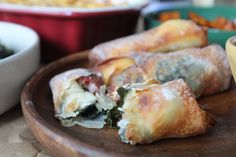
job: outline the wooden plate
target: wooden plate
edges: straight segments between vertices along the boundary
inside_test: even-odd
[[[200,99],[199,103],[215,117],[217,122],[216,126],[203,135],[182,139],[171,139],[158,141],[147,145],[143,145],[131,146],[120,142],[117,130],[106,128],[98,130],[96,129],[88,129],[78,126],[67,128],[61,126],[58,120],[54,118],[54,114],[52,96],[49,86],[49,81],[54,75],[69,69],[88,66],[87,56],[88,52],[83,52],[68,57],[55,62],[42,69],[27,83],[23,91],[21,101],[23,112],[28,125],[36,137],[41,143],[45,147],[50,151],[53,156],[58,157],[62,156],[67,157],[76,157],[81,156],[85,157],[89,156],[93,157],[120,156],[128,157],[132,156],[153,157],[151,156],[166,157],[174,156],[176,157],[199,156],[207,156],[211,157],[215,156],[219,157],[232,156],[236,156],[236,90],[232,89],[223,93],[213,96]]]

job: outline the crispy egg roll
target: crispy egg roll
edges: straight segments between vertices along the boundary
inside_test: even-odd
[[[106,60],[97,66],[93,68],[93,70],[99,72],[97,73],[101,73],[105,84],[108,85],[109,85],[110,79],[112,76],[112,75],[117,74],[121,72],[125,69],[126,69],[132,65],[135,64],[135,60],[131,58],[125,57],[115,57],[117,58],[113,58]]]
[[[179,79],[160,85],[161,84],[142,85],[144,86],[134,87],[130,88],[128,92],[124,98],[124,102],[123,106],[119,109],[122,115],[121,119],[118,123],[120,137],[123,142],[128,143],[133,145],[138,144],[143,144],[150,143],[157,140],[169,138],[180,138],[192,136],[200,134],[205,133],[208,128],[214,124],[214,121],[205,111],[201,110],[191,90],[188,86],[183,79]]]
[[[202,48],[190,48],[181,50],[166,54],[154,54],[150,53],[136,54],[131,57],[136,60],[136,65],[133,65],[122,72],[114,75],[112,77],[110,80],[110,89],[111,93],[115,94],[118,87],[122,86],[129,83],[139,83],[144,81],[147,79],[154,79],[162,83],[166,83],[166,82],[181,78],[185,80],[188,84],[194,93],[197,98],[204,95],[211,95],[225,90],[229,88],[230,84],[231,76],[231,72],[224,49],[218,45],[212,45]]]
[[[165,52],[177,50],[185,48],[194,47],[201,47],[207,45],[208,41],[206,31],[201,27],[189,20],[173,19],[175,20],[170,20],[164,23],[157,27],[139,34],[137,34],[126,37],[121,38],[98,45],[93,48],[89,56],[89,61],[93,64],[99,63],[107,59],[117,57],[126,56],[130,56],[133,52],[137,53],[148,52]]]
[[[77,124],[78,125],[89,128],[102,128],[105,123],[106,116],[104,112],[111,109],[116,105],[106,94],[106,88],[103,84],[103,80],[99,74],[86,69],[74,69],[64,72],[53,77],[50,81],[50,85],[53,96],[53,100],[55,112],[55,117],[61,121],[62,125],[67,127],[72,126]]]

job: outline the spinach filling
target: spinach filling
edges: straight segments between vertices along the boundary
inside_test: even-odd
[[[162,83],[164,83],[177,79],[181,78],[185,80],[196,95],[198,95],[201,90],[202,86],[202,84],[200,80],[201,75],[205,73],[205,67],[207,63],[206,63],[203,61],[196,59],[190,55],[186,55],[188,56],[181,56],[175,59],[169,59],[163,60],[157,63],[156,68],[156,79]]]
[[[88,107],[80,112],[79,116],[84,117],[82,118],[92,119],[96,117],[100,114],[100,112],[96,107],[94,103],[93,105],[89,105]]]
[[[2,44],[0,42],[0,59],[2,59],[14,54],[14,51],[13,50],[8,48]]]
[[[112,109],[107,112],[107,117],[105,121],[106,121],[106,122],[110,127],[118,129],[117,122],[118,124],[118,122],[122,117],[122,111],[121,111],[118,109],[123,107],[121,106],[123,106],[125,97],[129,91],[129,90],[126,89],[122,87],[119,87],[117,91],[120,98],[120,100],[118,101],[116,106]]]

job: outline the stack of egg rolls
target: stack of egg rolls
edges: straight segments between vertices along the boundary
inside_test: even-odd
[[[206,30],[190,20],[169,20],[156,28],[139,34],[118,39],[96,46],[89,55],[89,59],[91,64],[96,66],[90,69],[74,69],[64,72],[53,77],[50,82],[55,110],[55,117],[61,121],[62,125],[67,126],[79,125],[83,127],[101,129],[105,124],[114,125],[119,128],[119,134],[122,142],[128,143],[133,145],[150,143],[157,140],[169,138],[180,138],[192,136],[204,133],[214,124],[213,118],[205,111],[200,108],[195,98],[202,96],[211,95],[228,89],[230,84],[231,73],[224,49],[218,45],[208,45]]]

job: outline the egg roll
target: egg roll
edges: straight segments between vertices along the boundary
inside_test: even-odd
[[[214,120],[206,112],[201,109],[196,101],[194,96],[187,84],[183,79],[179,79],[163,84],[157,84],[145,85],[136,87],[129,88],[128,92],[125,96],[123,102],[123,106],[119,109],[122,115],[121,119],[118,123],[119,131],[119,135],[122,141],[123,142],[128,143],[132,145],[139,144],[145,144],[150,143],[157,140],[169,138],[180,138],[192,136],[205,133],[207,129],[214,125]]]
[[[199,47],[206,46],[208,42],[207,35],[207,31],[193,22],[189,20],[173,19],[175,20],[170,20],[164,23],[157,27],[139,34],[136,34],[111,41],[104,43],[98,45],[93,48],[89,56],[89,59],[92,64],[96,64],[110,58],[125,56],[129,56],[133,53],[154,52],[166,52],[192,47]]]
[[[115,57],[117,58],[113,58],[106,60],[97,66],[93,68],[93,70],[99,72],[97,73],[101,73],[105,84],[108,85],[109,85],[110,79],[112,75],[117,74],[121,72],[129,67],[134,64],[135,64],[135,60],[131,58],[127,57]]]
[[[106,87],[102,84],[104,84],[102,79],[99,73],[95,73],[87,69],[74,69],[64,72],[53,77],[50,81],[50,86],[52,93],[55,113],[55,117],[59,119],[63,126],[69,127],[75,125],[79,125],[88,128],[101,128],[104,126],[106,117],[105,111],[112,109],[116,104],[106,94]]]
[[[139,83],[144,81],[148,79],[154,79],[162,83],[166,83],[166,82],[181,78],[185,80],[190,87],[194,93],[196,97],[214,94],[225,90],[229,88],[230,84],[231,76],[231,72],[224,49],[218,45],[210,45],[203,48],[189,48],[181,50],[166,54],[156,54],[150,53],[136,54],[131,57],[136,61],[136,65],[133,65],[119,73],[112,76],[110,80],[110,91],[115,94],[118,87],[122,86],[126,84]]]

